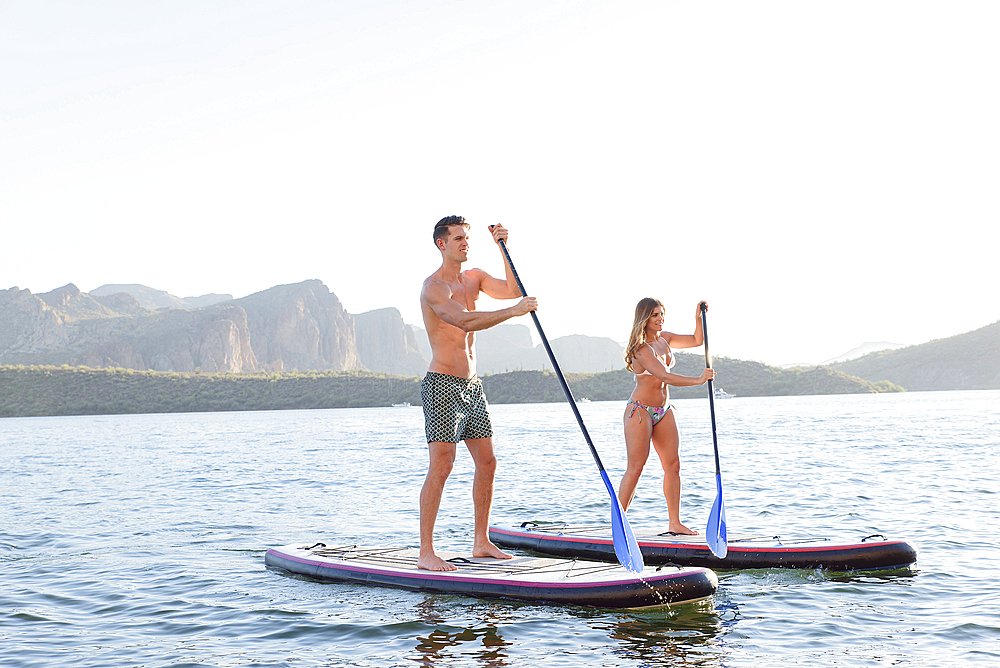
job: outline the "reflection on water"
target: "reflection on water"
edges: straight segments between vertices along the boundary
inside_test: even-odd
[[[518,663],[512,648],[534,643],[545,648],[545,661],[539,659],[536,665],[587,665],[592,659],[594,646],[604,646],[603,652],[627,663],[635,662],[643,666],[719,666],[724,653],[722,640],[728,627],[739,617],[737,604],[724,601],[720,604],[712,600],[673,607],[631,611],[565,606],[548,606],[509,601],[478,601],[470,607],[456,596],[428,595],[413,607],[430,630],[417,635],[411,660],[423,666],[452,666],[457,661],[480,668],[493,668]],[[553,625],[558,629],[582,625],[593,633],[552,632]]]
[[[453,660],[452,652],[447,651],[473,642],[473,647],[464,648],[461,653],[476,660],[483,668],[496,668],[509,665],[506,650],[512,643],[505,641],[495,626],[488,626],[481,628],[466,628],[452,633],[438,628],[425,637],[418,637],[418,642],[415,648],[418,656],[415,660],[418,664],[426,666],[446,665]]]
[[[623,613],[616,615],[613,624],[605,625],[606,619],[595,620],[598,627],[604,627],[613,645],[612,652],[622,660],[637,661],[639,665],[654,666],[719,666],[722,662],[721,640],[725,627],[712,601],[698,603],[670,608]]]
[[[447,625],[449,603],[453,604],[455,597],[428,595],[414,607],[420,619],[430,626],[437,626],[429,634],[418,636],[413,661],[424,666],[451,665],[457,654],[474,660],[478,666],[485,668],[497,668],[509,665],[507,649],[513,645],[503,637],[499,629],[502,625],[515,619],[513,612],[516,608],[490,602],[482,602],[474,608],[479,612],[476,625],[460,628]]]

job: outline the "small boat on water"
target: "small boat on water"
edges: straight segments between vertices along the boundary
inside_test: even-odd
[[[410,407],[410,403],[408,402],[404,402],[400,403],[392,404],[392,407],[400,408],[405,407]]]
[[[714,392],[714,396],[716,399],[733,398],[735,395],[727,393],[724,389],[720,388],[715,388]]]

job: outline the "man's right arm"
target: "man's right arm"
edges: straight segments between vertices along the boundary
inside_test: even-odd
[[[441,320],[466,332],[479,331],[490,328],[512,318],[537,310],[537,299],[530,297],[522,298],[516,305],[495,311],[469,311],[451,298],[450,289],[443,283],[436,282],[425,285],[421,298]]]

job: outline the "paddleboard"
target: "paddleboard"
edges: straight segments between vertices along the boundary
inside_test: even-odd
[[[661,532],[632,529],[646,564],[697,566],[720,569],[793,568],[819,568],[837,571],[881,570],[907,567],[916,561],[917,550],[904,540],[890,540],[882,535],[869,535],[845,542],[823,537],[808,537],[796,538],[777,535],[728,535],[728,555],[723,559],[716,558],[709,549],[704,536],[684,536]],[[525,550],[550,555],[607,561],[617,561],[610,525],[575,526],[526,522],[507,528],[492,526],[489,532],[491,540],[498,546]]]
[[[457,567],[456,571],[437,572],[417,569],[418,548],[375,548],[352,545],[335,547],[315,542],[295,544],[268,549],[264,558],[267,566],[320,580],[341,581],[401,588],[435,593],[468,595],[478,597],[512,599],[537,603],[582,605],[606,608],[638,608],[670,606],[704,600],[715,592],[718,582],[716,574],[707,568],[648,567],[640,574],[633,573],[616,564],[576,560],[517,556],[512,559],[479,558],[439,552],[441,556]]]

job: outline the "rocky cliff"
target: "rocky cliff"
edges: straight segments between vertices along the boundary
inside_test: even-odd
[[[190,309],[207,307],[226,301],[232,300],[233,296],[229,294],[209,294],[193,297],[179,298],[164,291],[151,288],[138,284],[107,284],[90,291],[91,297],[107,297],[122,294],[127,294],[134,298],[138,304],[149,310],[156,310],[168,308]]]
[[[546,357],[542,348],[540,357],[533,345],[530,332],[527,326],[519,324],[504,324],[476,333],[476,351],[477,369],[479,374],[494,373],[503,373],[519,370],[542,370],[542,359]]]
[[[427,371],[429,356],[425,357],[419,349],[414,328],[404,323],[400,312],[395,308],[385,308],[354,315],[355,332],[359,356],[365,368],[372,371],[408,376],[421,376]]]
[[[114,367],[168,371],[239,371],[256,370],[257,363],[251,347],[245,312],[238,308],[224,307],[197,311],[173,310],[154,313],[140,306],[136,298],[121,293],[95,298],[70,284],[51,292],[33,296],[30,291],[13,288],[0,292],[0,364],[65,364],[77,366]]]
[[[16,287],[0,292],[0,364],[62,364],[167,371],[250,372],[263,368],[274,370],[346,370],[362,368],[355,343],[353,318],[320,281],[308,281],[299,284],[280,286],[237,300],[231,300],[200,309],[162,309],[154,312],[140,305],[135,297],[122,292],[95,297],[71,285],[37,296]]]
[[[533,345],[531,332],[528,326],[520,324],[504,324],[476,333],[476,347],[477,369],[479,374],[496,374],[522,370],[551,370],[552,366],[543,345]],[[562,370],[567,373],[597,373],[624,368],[623,349],[619,344],[608,338],[571,335],[550,340],[551,345]],[[431,353],[425,329],[413,328],[418,347],[426,359],[430,361]]]
[[[553,368],[543,345],[533,345],[529,328],[525,325],[515,324],[498,326],[478,333],[476,347],[479,373],[504,373],[517,370],[542,370]],[[608,338],[579,335],[570,335],[549,340],[550,344],[562,370],[567,373],[596,373],[624,368],[623,352],[620,345]]]
[[[9,363],[14,357],[32,354],[44,350],[65,346],[69,341],[65,318],[44,300],[33,295],[30,291],[14,287],[0,292],[0,361]]]
[[[319,280],[311,280],[300,283],[278,286],[222,305],[231,305],[242,308],[246,312],[251,342],[259,363],[270,370],[350,370],[363,368],[356,345],[354,317],[346,312],[337,297]]]
[[[384,308],[357,315],[347,313],[338,299],[319,279],[278,286],[235,300],[224,294],[182,299],[142,285],[126,284],[105,285],[89,294],[71,284],[41,295],[16,288],[0,291],[0,364],[39,364],[129,368],[139,370],[225,372],[336,370],[366,370],[408,376],[423,376],[431,357],[425,331],[405,324],[397,308]],[[521,324],[507,324],[477,333],[478,370],[481,374],[523,370],[539,370],[552,367],[542,346],[533,346],[529,328]],[[609,339],[570,335],[550,342],[565,372],[598,372],[622,367],[620,347]]]

